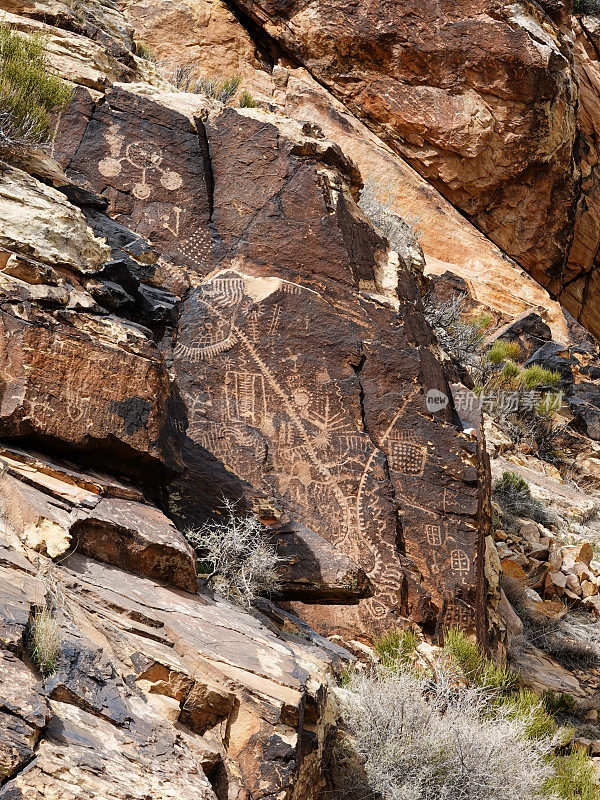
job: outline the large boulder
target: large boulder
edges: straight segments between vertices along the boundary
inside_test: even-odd
[[[162,262],[185,274],[190,284],[173,342],[173,369],[189,413],[184,476],[171,490],[171,509],[183,525],[196,525],[218,509],[221,493],[250,506],[267,498],[365,570],[374,588],[373,597],[362,600],[349,615],[341,605],[304,611],[324,631],[360,629],[368,634],[411,612],[405,564],[413,563],[417,579],[432,599],[439,620],[481,628],[483,615],[479,592],[483,581],[480,509],[486,481],[478,471],[478,445],[455,427],[451,400],[435,417],[426,406],[425,394],[432,389],[450,396],[441,366],[431,352],[433,338],[423,318],[417,282],[355,206],[361,179],[352,163],[314,128],[257,111],[212,110],[203,124],[198,114],[181,113],[119,87],[100,106],[77,97],[71,126],[61,134],[55,149],[71,178],[78,178],[89,192],[103,191],[110,198],[107,212],[160,249]]]

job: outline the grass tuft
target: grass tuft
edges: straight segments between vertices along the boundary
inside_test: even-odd
[[[405,664],[410,660],[418,645],[418,638],[415,632],[410,629],[392,629],[374,641],[374,647],[381,659],[382,666],[392,668],[400,664]]]
[[[36,610],[30,625],[29,636],[29,647],[32,658],[45,676],[51,675],[56,669],[60,653],[62,638],[59,621],[53,613],[50,607],[46,606]]]

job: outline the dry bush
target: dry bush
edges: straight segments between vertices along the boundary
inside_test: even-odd
[[[497,707],[491,719],[488,693],[481,689],[463,689],[452,687],[452,679],[443,679],[444,669],[438,668],[435,681],[428,680],[410,669],[401,667],[353,676],[347,689],[340,689],[342,715],[353,747],[373,789],[387,800],[531,800],[544,797],[544,786],[554,773],[549,759],[557,742],[554,736],[530,737],[530,729],[540,710],[531,705],[516,713],[509,707]]]
[[[417,216],[408,216],[402,217],[393,211],[394,191],[390,182],[381,184],[371,180],[366,182],[360,196],[359,205],[378,231],[387,238],[392,248],[406,258],[410,249],[418,246],[419,239],[422,233],[419,227],[419,220]]]
[[[524,517],[535,521],[547,527],[553,523],[553,519],[546,509],[545,505],[538,499],[533,497],[528,483],[524,478],[513,472],[505,471],[500,479],[496,480],[493,485],[493,499],[497,501],[501,508],[504,516],[510,521],[516,517]]]
[[[254,515],[236,515],[235,504],[230,501],[224,500],[224,518],[206,523],[198,529],[185,531],[185,535],[208,568],[207,582],[219,594],[249,607],[258,595],[275,592],[279,585],[276,569],[281,560],[271,543],[266,540],[266,529]]]
[[[448,298],[444,300],[438,299],[434,292],[428,291],[423,300],[425,317],[432,328],[440,344],[455,360],[460,362],[475,374],[479,374],[482,350],[491,320],[489,316],[483,315],[473,318],[468,317],[469,306],[467,294],[461,293],[454,293]]]
[[[29,647],[32,658],[45,676],[52,674],[56,670],[62,642],[62,635],[59,621],[50,606],[44,606],[36,610],[29,629]]]

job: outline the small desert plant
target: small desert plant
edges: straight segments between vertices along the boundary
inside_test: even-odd
[[[152,62],[156,62],[156,57],[151,47],[146,43],[138,40],[135,44],[135,54],[139,57],[145,60]]]
[[[495,364],[500,364],[507,360],[511,360],[515,362],[521,361],[523,357],[523,353],[518,343],[504,340],[498,338],[487,351],[485,356],[488,361]]]
[[[255,108],[258,104],[251,94],[248,90],[243,90],[240,95],[239,100],[239,106],[242,108]]]
[[[549,370],[536,363],[523,369],[518,376],[518,380],[520,385],[528,389],[534,389],[542,386],[546,388],[558,388],[561,381],[560,373]]]
[[[435,333],[442,347],[456,360],[462,363],[468,368],[476,368],[480,355],[492,318],[488,315],[481,315],[474,317],[468,317],[468,296],[461,293],[455,293],[445,300],[441,300],[432,292],[428,291],[424,298],[424,311],[425,317]]]
[[[388,240],[392,248],[404,256],[410,248],[418,246],[419,239],[422,234],[418,217],[407,215],[401,216],[394,211],[395,192],[390,182],[380,184],[369,179],[365,184],[360,196],[359,205],[378,231]]]
[[[542,697],[542,702],[549,713],[554,714],[560,711],[569,712],[573,710],[576,704],[575,698],[570,694],[563,692],[555,692],[554,690],[548,689],[543,692]]]
[[[450,628],[444,634],[444,641],[443,650],[460,668],[464,676],[471,685],[491,691],[505,691],[517,686],[519,682],[519,675],[511,670],[497,665],[485,657],[477,644],[469,640],[461,630]]]
[[[241,76],[232,76],[228,77],[220,78],[210,77],[212,78],[202,77],[194,84],[194,92],[204,94],[208,97],[214,99],[227,105],[233,100],[237,92],[241,82]]]
[[[410,629],[392,629],[374,641],[374,648],[380,657],[381,663],[385,666],[392,667],[396,664],[404,664],[408,662],[418,646],[418,638],[414,631]]]
[[[45,676],[52,674],[56,669],[62,641],[62,637],[59,620],[55,615],[50,604],[36,609],[29,627],[29,647],[32,658]]]
[[[600,793],[600,787],[595,777],[595,772],[593,764],[585,752],[578,748],[573,748],[569,754],[557,757],[554,761],[554,775],[546,781],[545,788],[547,794],[565,800],[598,800]]]
[[[193,77],[194,65],[187,63],[182,64],[176,63],[174,64],[162,64],[161,69],[167,80],[177,88],[185,92],[194,92],[195,81]]]
[[[207,583],[219,594],[247,606],[251,605],[259,594],[268,593],[276,591],[279,583],[276,569],[281,560],[273,547],[266,537],[266,529],[254,515],[237,515],[235,504],[228,500],[224,500],[223,519],[208,522],[198,529],[185,531],[185,535],[199,555],[202,565],[206,565],[209,571],[206,578]]]
[[[505,471],[500,479],[496,480],[493,485],[493,497],[500,506],[506,521],[510,524],[515,517],[523,517],[531,519],[543,525],[548,526],[552,524],[552,519],[542,502],[532,496],[530,488],[526,480],[513,472]]]
[[[45,53],[45,41],[42,35],[24,36],[9,25],[0,22],[0,147],[10,148],[41,145],[51,140],[49,113],[67,103],[73,92],[56,74],[50,66]]]

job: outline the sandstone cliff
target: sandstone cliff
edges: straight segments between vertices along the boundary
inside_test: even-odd
[[[598,322],[596,184],[597,20],[571,17],[566,4],[457,2],[442,13],[436,4],[177,0],[2,0],[3,21],[25,36],[41,32],[52,68],[73,86],[72,100],[54,118],[50,148],[4,152],[0,164],[0,492],[3,524],[0,530],[0,798],[117,797],[318,798],[329,785],[329,754],[336,731],[330,683],[385,630],[413,623],[434,639],[450,625],[464,629],[501,660],[521,631],[500,580],[512,568],[550,616],[564,617],[563,603],[598,599],[598,571],[576,572],[560,530],[505,536],[492,518],[490,466],[549,473],[541,491],[567,515],[587,501],[533,453],[513,447],[498,424],[465,414],[452,395],[474,387],[459,359],[449,357],[427,321],[423,300],[427,285],[440,302],[457,289],[493,321],[494,337],[518,342],[532,362],[559,371],[566,400],[561,421],[574,475],[593,499],[600,493],[597,442],[600,438]],[[279,593],[248,612],[212,593],[197,575],[197,557],[183,533],[220,514],[226,500],[259,517],[281,556]],[[532,685],[585,695],[589,682],[532,646],[522,660]],[[60,620],[61,652],[51,674],[41,674],[27,647],[33,620],[46,608]],[[402,247],[393,247],[358,202],[365,186],[382,186],[386,204],[413,232]],[[189,76],[239,75],[254,99],[242,108],[194,90]]]

